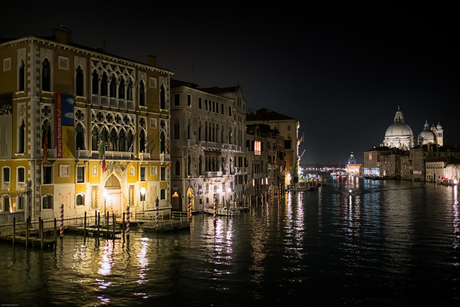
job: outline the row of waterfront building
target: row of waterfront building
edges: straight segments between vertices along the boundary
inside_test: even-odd
[[[119,215],[129,205],[132,211],[160,210],[195,211],[212,205],[215,199],[219,204],[236,205],[247,201],[247,197],[258,196],[279,190],[297,180],[298,146],[301,141],[298,137],[299,123],[296,119],[265,109],[246,114],[246,104],[241,87],[213,88],[201,88],[197,85],[172,79],[172,71],[157,67],[155,57],[149,55],[147,64],[130,60],[71,42],[71,30],[60,27],[48,38],[30,37],[0,41],[0,165],[1,171],[0,204],[0,222],[30,218],[34,220],[58,217],[60,204],[64,205],[65,216],[81,216],[86,211],[109,211]]]
[[[348,173],[361,175],[365,177],[398,179],[420,181],[443,183],[453,183],[459,180],[460,174],[460,148],[457,146],[444,145],[444,132],[440,123],[431,126],[426,122],[423,129],[419,134],[415,142],[412,130],[409,125],[405,123],[402,111],[398,108],[394,119],[394,123],[387,128],[383,144],[368,150],[364,152],[364,164],[357,164],[353,156],[348,160],[347,171]]]

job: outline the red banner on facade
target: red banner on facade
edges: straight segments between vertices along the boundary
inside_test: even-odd
[[[56,152],[57,158],[62,158],[62,94],[60,93],[56,93],[55,96],[55,116],[56,120],[55,122],[56,148]]]

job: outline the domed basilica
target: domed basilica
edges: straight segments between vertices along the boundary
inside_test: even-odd
[[[404,117],[402,111],[398,108],[394,118],[394,123],[388,127],[386,131],[384,140],[382,145],[391,148],[395,148],[403,150],[408,150],[414,146],[414,138],[412,130],[409,125],[404,122]],[[418,135],[417,141],[417,145],[436,144],[443,147],[443,131],[442,127],[439,122],[435,128],[434,124],[430,129],[426,121],[423,131]]]

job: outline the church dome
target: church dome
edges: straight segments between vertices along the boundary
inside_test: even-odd
[[[385,136],[384,142],[384,146],[387,146],[391,148],[398,148],[407,150],[413,146],[413,134],[412,130],[409,125],[404,122],[404,117],[398,106],[398,110],[395,115],[394,119],[394,123],[389,126],[386,131]]]
[[[426,120],[423,131],[418,135],[418,145],[422,145],[429,144],[429,143],[436,144],[436,137],[434,133],[430,128]]]

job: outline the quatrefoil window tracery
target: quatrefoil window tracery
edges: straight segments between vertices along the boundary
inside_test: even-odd
[[[51,116],[51,107],[48,105],[46,105],[42,107],[41,112],[42,116],[48,118],[52,117]]]

